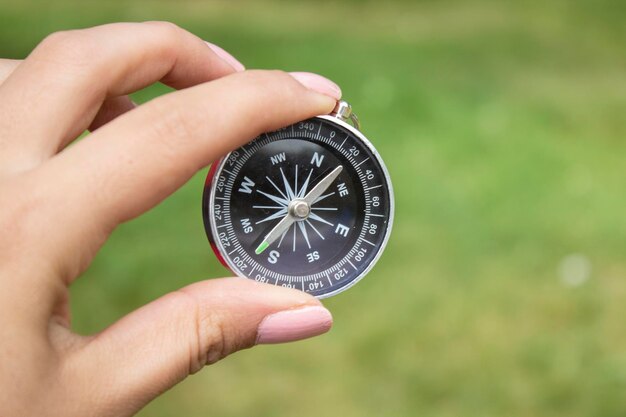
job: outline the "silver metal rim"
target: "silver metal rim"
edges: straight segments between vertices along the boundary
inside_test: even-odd
[[[389,213],[388,224],[384,238],[376,254],[365,269],[354,279],[345,285],[330,292],[315,296],[316,298],[321,299],[328,298],[347,290],[355,285],[364,277],[368,274],[381,257],[388,242],[392,230],[395,210],[395,202],[391,179],[388,171],[379,153],[370,141],[357,129],[351,125],[336,117],[328,115],[322,115],[313,118],[322,119],[334,123],[348,130],[364,143],[372,153],[381,167],[384,174],[386,184],[389,195]],[[209,222],[211,230],[210,242],[216,246],[223,260],[225,261],[232,272],[241,277],[253,280],[242,272],[233,264],[223,248],[218,236],[217,230],[217,226],[214,220],[214,210],[215,192],[217,183],[214,179],[220,176],[225,162],[230,158],[231,152],[220,160],[212,178],[209,179],[210,183],[209,210]]]

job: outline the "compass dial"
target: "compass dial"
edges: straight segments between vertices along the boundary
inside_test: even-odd
[[[203,199],[203,212],[207,234],[219,259],[236,274],[261,282],[299,289],[321,298],[333,295],[350,287],[366,274],[380,256],[389,236],[393,214],[393,198],[388,174],[380,157],[369,141],[355,128],[332,116],[320,116],[262,135],[228,155],[213,166],[208,176]]]

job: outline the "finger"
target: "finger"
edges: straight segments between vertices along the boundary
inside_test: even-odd
[[[21,60],[4,59],[0,59],[0,85],[4,82],[14,70],[21,62]]]
[[[89,130],[92,131],[98,128],[124,113],[136,107],[132,100],[127,96],[120,96],[107,99],[103,102],[98,112],[89,126]],[[0,84],[2,84],[22,61],[20,60],[0,59]],[[221,50],[217,45],[211,45],[214,49],[218,48]]]
[[[28,170],[54,154],[88,127],[104,100],[130,93],[160,80],[175,88],[185,88],[232,73],[236,70],[221,57],[223,53],[212,49],[201,39],[171,24],[159,23],[117,23],[87,29],[55,33],[47,38],[20,64],[0,87],[0,147],[4,148],[0,156],[0,166],[5,170]]]
[[[69,282],[83,270],[113,227],[148,210],[182,185],[201,168],[260,134],[317,115],[331,112],[338,96],[330,97],[307,88],[285,73],[274,71],[246,71],[212,82],[163,96],[143,105],[97,130],[90,138],[67,149],[35,171],[23,177],[18,187],[30,190],[29,201],[15,210],[21,225],[37,236],[29,252],[41,259],[55,259],[58,274]],[[322,76],[298,77],[316,90]],[[25,223],[24,212],[38,207],[31,223]]]
[[[90,409],[85,415],[100,415],[99,411],[106,410],[107,415],[132,415],[153,398],[204,366],[215,362],[234,352],[257,344],[289,342],[315,336],[327,332],[332,325],[332,316],[316,299],[302,292],[254,282],[246,279],[228,278],[197,283],[161,298],[127,316],[106,330],[69,359],[70,370],[66,377],[87,396]],[[91,392],[84,393],[85,387],[92,387]]]

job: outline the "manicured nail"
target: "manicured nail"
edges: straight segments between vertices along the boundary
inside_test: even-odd
[[[231,66],[236,72],[240,72],[245,70],[244,65],[235,58],[229,53],[222,48],[216,45],[206,41],[207,44],[212,50],[215,54]]]
[[[306,87],[310,89],[338,100],[341,98],[342,94],[340,87],[338,85],[326,78],[317,74],[305,72],[292,72],[289,74]]]
[[[265,317],[258,327],[256,344],[271,344],[282,343],[300,340],[316,336],[327,332],[332,327],[332,315],[328,310],[320,306],[314,306],[278,312]]]

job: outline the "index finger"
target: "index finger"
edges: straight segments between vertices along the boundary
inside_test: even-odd
[[[49,184],[48,188],[24,185],[36,192],[35,200],[47,202],[38,212],[38,217],[52,219],[34,240],[39,251],[46,252],[41,258],[58,260],[59,275],[71,280],[87,265],[110,231],[117,225],[147,211],[186,182],[196,171],[262,133],[317,115],[331,112],[340,94],[337,88],[333,97],[308,89],[291,76],[277,71],[247,71],[160,97],[120,117],[93,133],[89,140],[81,141],[49,161],[23,180],[33,184]],[[323,77],[299,75],[300,79],[310,85]]]
[[[185,88],[233,73],[236,69],[220,56],[220,51],[194,35],[172,24],[164,22],[116,23],[91,28],[54,33],[46,38],[10,75],[0,86],[0,147],[4,150],[0,155],[0,166],[4,172],[24,171],[33,168],[56,153],[88,127],[106,98],[121,96],[143,88],[159,80],[174,88]]]

